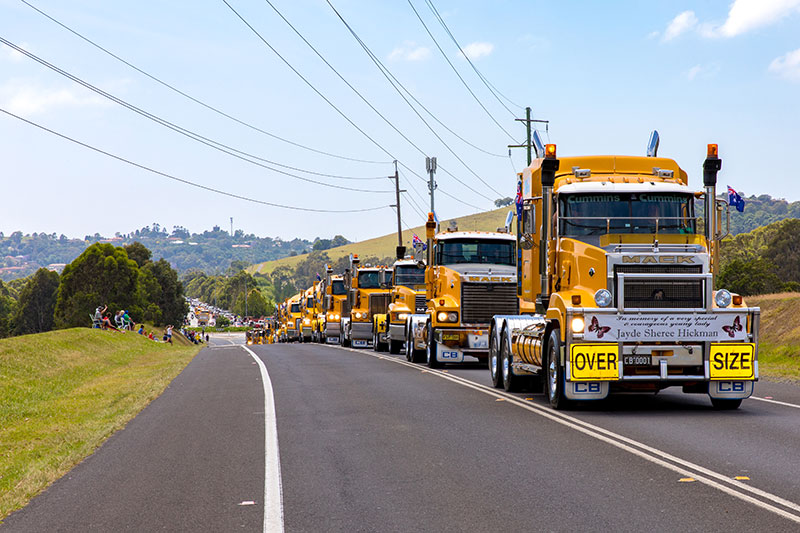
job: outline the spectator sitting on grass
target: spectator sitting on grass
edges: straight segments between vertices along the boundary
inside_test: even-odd
[[[127,310],[123,310],[122,313],[123,322],[125,325],[126,329],[128,329],[132,331],[135,324],[134,323],[130,317]]]
[[[143,335],[145,335],[144,324],[141,324],[139,330],[138,329],[138,334]]]

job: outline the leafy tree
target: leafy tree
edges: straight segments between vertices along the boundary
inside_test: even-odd
[[[717,286],[745,296],[778,292],[784,290],[784,284],[775,273],[775,265],[769,260],[762,258],[752,260],[735,259],[726,264],[722,269],[717,279]]]
[[[499,208],[504,207],[510,205],[514,201],[513,198],[509,197],[505,197],[503,198],[499,198],[494,201],[495,206]]]
[[[219,315],[216,319],[216,323],[215,321],[217,327],[227,327],[230,325],[230,321],[227,317],[223,315]]]
[[[0,282],[0,337],[7,337],[10,333],[12,319],[16,304],[7,287],[1,280]]]
[[[160,320],[154,320],[155,325],[168,324],[182,324],[188,312],[188,305],[183,295],[183,287],[177,276],[177,272],[171,268],[170,264],[163,258],[156,262],[147,263],[142,269],[144,275],[150,274],[158,284],[158,294],[148,300],[157,306],[161,313]]]
[[[19,335],[44,332],[52,330],[54,326],[54,312],[59,284],[59,275],[55,272],[41,268],[31,277],[20,293],[19,299],[14,318],[14,334]]]
[[[142,308],[141,293],[138,289],[139,271],[137,263],[129,258],[123,248],[117,248],[110,244],[96,243],[89,247],[77,258],[63,269],[55,310],[55,319],[56,327],[64,328],[86,325],[88,317],[98,305],[107,305],[110,310],[126,309],[141,315]]]
[[[148,248],[139,241],[136,241],[123,247],[125,250],[129,258],[135,261],[140,268],[151,261],[152,253]]]
[[[251,264],[247,261],[243,260],[233,260],[225,273],[229,275],[234,275],[241,271],[245,270]]]

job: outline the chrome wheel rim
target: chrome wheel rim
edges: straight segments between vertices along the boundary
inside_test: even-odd
[[[550,399],[554,399],[557,385],[557,362],[554,353],[555,351],[552,346],[549,351],[548,374],[548,379],[549,389],[548,391]]]

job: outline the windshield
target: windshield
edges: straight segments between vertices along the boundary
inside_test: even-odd
[[[582,194],[573,194],[559,196],[560,222],[559,231],[562,236],[579,236],[600,235],[610,233],[636,233],[653,234],[658,233],[681,234],[695,234],[696,228],[692,195],[679,193],[656,193]]]
[[[291,305],[290,312],[295,313],[299,313],[300,311],[300,306],[298,303],[294,303]]]
[[[346,292],[343,280],[333,280],[331,286],[333,296],[334,295],[345,295]]]
[[[381,287],[381,276],[379,271],[358,271],[358,287],[362,289],[376,289]]]
[[[418,285],[422,285],[425,283],[424,276],[425,270],[419,268],[415,265],[397,266],[394,273],[394,285],[399,285],[409,287],[413,287]]]
[[[467,263],[495,264],[515,266],[516,262],[515,255],[515,242],[506,240],[498,241],[483,239],[447,239],[436,243],[436,262],[440,265]]]

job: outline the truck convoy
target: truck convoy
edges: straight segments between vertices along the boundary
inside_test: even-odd
[[[606,156],[557,158],[555,145],[546,145],[545,154],[522,172],[517,241],[521,253],[516,265],[520,314],[492,318],[489,364],[493,385],[512,391],[527,383],[542,380],[549,404],[558,410],[574,400],[599,400],[613,391],[655,391],[680,385],[686,393],[707,393],[716,409],[735,409],[751,392],[758,377],[757,342],[760,309],[747,307],[742,298],[724,289],[714,291],[714,273],[717,268],[722,214],[726,203],[716,199],[717,172],[722,168],[716,145],[709,145],[703,168],[705,192],[690,191],[686,172],[670,159],[657,157],[658,135],[653,131],[647,157]],[[695,214],[695,199],[704,202],[703,225]]]
[[[407,359],[434,367],[472,357],[487,361],[493,385],[512,392],[523,387],[542,388],[551,406],[558,410],[579,401],[599,400],[616,391],[655,392],[678,385],[686,393],[706,393],[716,409],[735,409],[751,394],[758,377],[758,333],[760,309],[748,307],[741,296],[714,286],[727,204],[716,198],[717,174],[721,168],[717,145],[709,145],[703,168],[704,191],[689,190],[687,174],[674,160],[657,156],[658,133],[652,133],[646,156],[590,156],[558,158],[555,145],[537,146],[537,158],[518,175],[516,236],[509,232],[512,218],[499,232],[438,231],[431,214],[426,225],[427,261],[400,259],[392,267],[360,267],[357,256],[352,256],[339,290],[329,268],[326,276],[325,339],[364,348],[372,341],[375,348],[397,353],[404,347]],[[703,203],[703,217],[697,216],[696,201]],[[286,339],[290,338],[291,320],[286,320]]]

